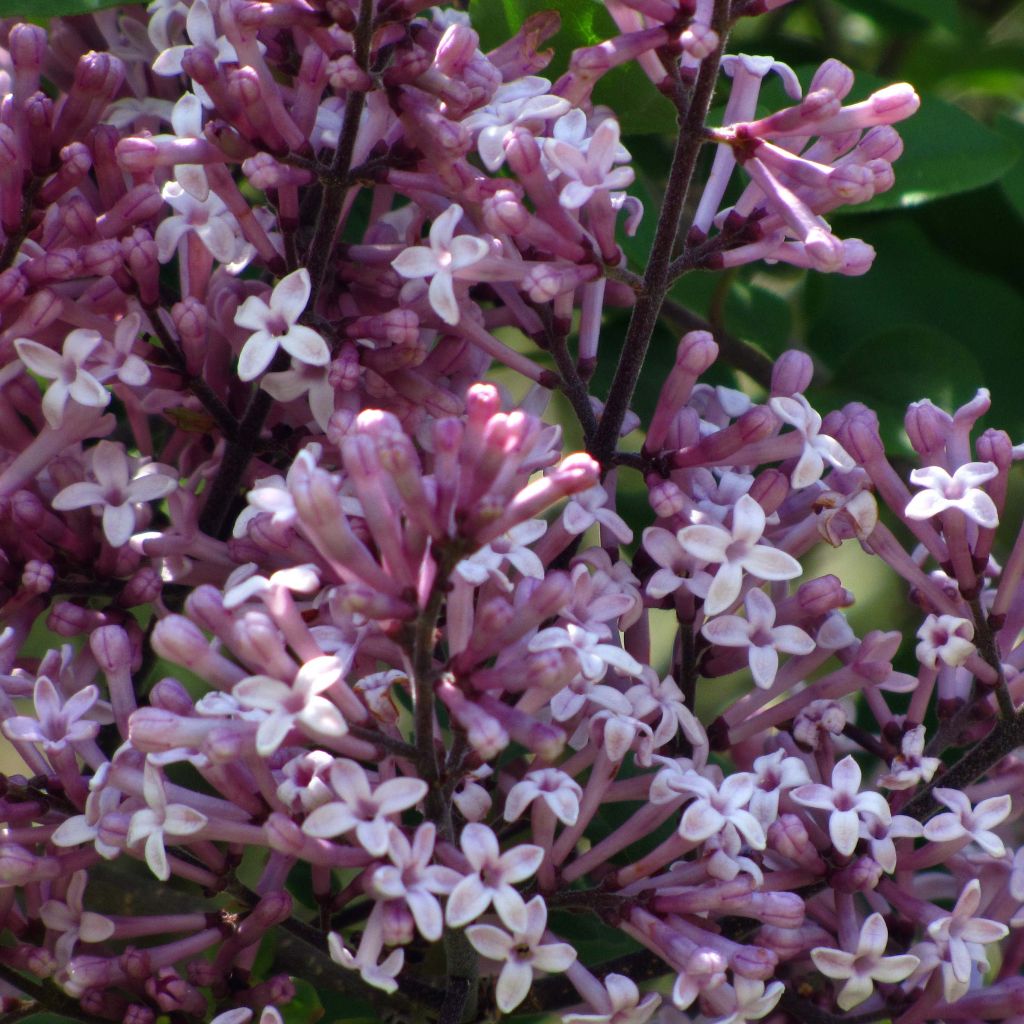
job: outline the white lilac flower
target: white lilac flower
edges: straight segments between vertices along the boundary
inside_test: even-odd
[[[55,952],[58,964],[62,965],[68,962],[78,942],[93,943],[105,941],[113,934],[116,925],[109,918],[83,909],[83,898],[87,880],[87,871],[79,870],[72,875],[64,901],[49,899],[39,908],[39,916],[45,926],[55,932],[61,933],[55,944]]]
[[[755,788],[749,803],[749,810],[766,830],[778,817],[780,795],[785,791],[810,782],[810,778],[805,764],[799,757],[788,756],[784,750],[779,749],[770,754],[759,756],[753,763],[752,775],[755,781]]]
[[[762,590],[750,589],[745,598],[746,619],[733,615],[720,616],[706,622],[701,631],[705,638],[713,644],[730,647],[747,647],[748,661],[753,679],[758,688],[767,689],[774,683],[779,665],[779,653],[807,655],[815,650],[815,642],[802,628],[792,625],[775,626],[776,609],[773,601]]]
[[[90,507],[101,510],[103,531],[111,547],[121,547],[128,542],[136,526],[135,505],[164,498],[178,488],[178,481],[167,474],[164,467],[151,463],[141,465],[132,473],[123,445],[105,440],[100,442],[92,449],[91,468],[95,482],[85,481],[73,483],[61,490],[51,502],[53,508],[62,511]]]
[[[973,643],[974,627],[970,620],[947,614],[939,615],[929,614],[917,632],[920,642],[916,647],[915,653],[920,663],[930,668],[939,668],[940,664],[955,667],[963,665],[976,649]]]
[[[543,519],[532,519],[518,524],[456,565],[455,570],[464,580],[474,586],[480,586],[490,578],[495,580],[506,590],[512,590],[512,584],[501,570],[502,564],[506,561],[524,576],[540,579],[544,577],[544,567],[538,556],[528,546],[540,538],[546,532],[547,524]]]
[[[793,427],[803,437],[804,445],[800,458],[791,475],[791,483],[794,489],[802,489],[819,480],[824,470],[825,462],[842,471],[850,471],[857,465],[852,458],[834,438],[820,433],[821,417],[809,404],[804,396],[799,394],[789,397],[775,397],[770,400],[769,405],[773,412],[787,424]]]
[[[370,889],[376,896],[389,900],[403,900],[407,905],[419,931],[427,941],[435,942],[440,939],[443,929],[443,915],[436,895],[450,893],[461,878],[458,872],[442,865],[433,865],[429,863],[434,851],[436,828],[431,822],[423,822],[417,829],[411,844],[400,829],[390,825],[388,854],[391,864],[376,868],[370,878]]]
[[[353,954],[344,944],[341,935],[333,932],[328,935],[328,949],[332,960],[349,970],[357,970],[367,984],[390,994],[398,989],[396,979],[404,964],[404,950],[394,949],[383,961],[378,961],[384,946],[383,920],[384,904],[378,901],[374,906],[365,924],[357,952]]]
[[[326,654],[302,664],[291,686],[266,675],[255,675],[242,680],[233,687],[232,694],[244,706],[268,712],[259,725],[256,738],[257,752],[262,756],[268,756],[278,749],[291,729],[304,726],[311,734],[337,738],[346,734],[349,728],[337,706],[321,695],[342,677],[344,666],[340,659]]]
[[[582,788],[577,782],[564,772],[555,768],[546,768],[528,772],[522,780],[514,784],[509,791],[505,801],[504,818],[510,822],[518,819],[535,799],[541,798],[558,820],[568,827],[574,825],[578,817]]]
[[[132,352],[132,348],[140,333],[142,321],[140,313],[132,312],[122,317],[117,324],[112,342],[100,356],[100,364],[97,368],[97,374],[104,379],[113,374],[121,382],[132,386],[140,386],[148,383],[151,378],[151,371],[145,360]]]
[[[762,1019],[774,1010],[782,996],[784,989],[783,982],[773,981],[766,987],[764,981],[745,977],[737,974],[734,979],[733,988],[735,994],[736,1008],[731,1014],[722,1018],[716,1018],[711,1024],[745,1024]]]
[[[880,784],[891,790],[900,790],[913,788],[922,782],[929,782],[942,763],[938,758],[924,756],[925,740],[925,729],[922,724],[906,731],[900,741],[900,752],[892,761],[889,772],[880,777]]]
[[[577,953],[570,944],[558,942],[542,943],[547,921],[547,910],[543,897],[538,894],[526,904],[527,928],[510,934],[492,925],[472,925],[466,929],[467,936],[474,949],[484,957],[502,964],[495,992],[497,1005],[503,1013],[510,1013],[525,999],[530,989],[535,971],[553,973],[567,970],[576,959]]]
[[[627,976],[609,972],[603,979],[609,1011],[604,1013],[570,1013],[562,1015],[561,1024],[646,1024],[661,1004],[661,996],[654,992],[641,995],[637,985]]]
[[[610,508],[605,508],[609,495],[602,485],[598,484],[587,490],[571,496],[563,510],[562,525],[568,533],[575,536],[581,534],[596,523],[603,525],[620,543],[627,544],[631,543],[633,536],[632,531],[622,518]]]
[[[614,118],[606,118],[595,129],[585,152],[570,143],[552,139],[545,142],[545,155],[550,164],[568,179],[560,193],[559,202],[565,208],[571,210],[580,209],[596,192],[620,190],[632,183],[635,176],[631,167],[612,167],[620,158],[620,126]]]
[[[705,615],[712,616],[724,611],[739,597],[744,571],[762,580],[789,580],[801,574],[802,568],[794,557],[782,551],[760,543],[766,523],[765,511],[754,498],[745,493],[735,503],[731,530],[714,524],[702,524],[685,527],[676,534],[679,544],[691,556],[703,562],[719,565],[708,591],[704,608]]]
[[[379,857],[387,853],[389,842],[389,818],[416,805],[427,795],[427,783],[419,779],[401,777],[388,780],[372,788],[366,772],[357,762],[346,759],[336,759],[328,770],[331,788],[338,799],[327,802],[313,810],[301,826],[305,834],[318,838],[330,838],[354,831],[359,844],[371,855]]]
[[[190,92],[186,92],[177,100],[169,116],[173,133],[153,136],[153,142],[169,142],[179,139],[186,140],[203,139],[203,105],[198,96]],[[175,164],[174,169],[174,178],[188,194],[200,201],[206,200],[209,194],[209,185],[204,167],[198,164]]]
[[[327,365],[313,365],[294,358],[289,370],[265,373],[260,386],[279,402],[291,402],[306,394],[310,413],[317,424],[325,433],[328,429],[329,420],[335,410],[335,388],[331,381],[331,368]]]
[[[6,719],[0,728],[5,736],[14,742],[37,743],[48,753],[59,753],[69,745],[93,739],[99,731],[100,722],[84,720],[98,700],[99,691],[95,685],[86,686],[65,700],[53,682],[44,675],[36,679],[33,689],[33,700],[37,718],[15,715]]]
[[[701,842],[718,833],[728,824],[732,825],[754,849],[763,850],[767,844],[763,827],[747,809],[754,792],[754,779],[749,773],[737,772],[730,775],[718,786],[692,769],[683,773],[676,783],[681,791],[692,793],[696,798],[687,806],[678,826],[678,835],[691,842]]]
[[[317,565],[310,563],[288,567],[273,573],[268,579],[256,573],[256,563],[246,563],[231,573],[225,582],[223,604],[229,610],[236,608],[253,596],[262,595],[277,587],[283,587],[295,593],[304,594],[311,594],[318,590],[320,583],[320,569]]]
[[[401,276],[409,279],[430,278],[428,297],[432,308],[445,323],[455,326],[460,320],[460,308],[454,290],[454,277],[456,273],[477,263],[489,254],[490,247],[485,240],[471,235],[454,236],[455,229],[463,215],[463,208],[455,203],[434,220],[429,232],[429,246],[412,246],[407,248],[393,260],[391,265]]]
[[[704,729],[697,717],[686,707],[682,691],[669,675],[660,681],[652,669],[642,673],[641,681],[628,689],[625,694],[632,706],[633,713],[638,719],[645,720],[660,712],[659,720],[653,731],[653,745],[655,749],[662,747],[681,731],[688,742],[695,748],[708,748],[708,740]]]
[[[319,750],[304,751],[284,764],[280,770],[285,779],[279,783],[276,791],[278,799],[289,808],[301,808],[304,812],[308,812],[332,800],[334,793],[325,780],[325,776],[334,759],[327,751]]]
[[[896,814],[888,824],[871,815],[859,820],[860,838],[866,842],[870,857],[879,864],[884,872],[891,874],[895,872],[897,865],[897,853],[894,840],[906,838],[920,838],[923,834],[923,826],[917,819],[904,815]]]
[[[1012,799],[1008,794],[983,800],[973,809],[966,794],[959,790],[936,787],[933,791],[934,798],[949,809],[951,813],[938,814],[924,824],[924,837],[932,842],[949,842],[968,837],[993,858],[1002,858],[1006,852],[1003,840],[991,830],[1006,820],[1012,810]]]
[[[213,257],[230,269],[242,257],[246,244],[239,231],[237,221],[217,194],[212,192],[203,200],[196,199],[174,180],[166,182],[161,191],[162,198],[175,210],[174,214],[161,220],[154,235],[159,262],[166,263],[173,258],[180,242],[188,232],[193,232]]]
[[[792,798],[802,805],[829,811],[829,833],[836,850],[847,857],[853,853],[860,834],[860,815],[871,814],[887,824],[892,820],[888,804],[880,794],[871,791],[859,792],[862,776],[861,769],[853,757],[848,755],[835,765],[832,773],[831,786],[813,783],[797,787],[792,792]]]
[[[236,324],[253,332],[245,343],[239,356],[238,375],[245,382],[258,376],[269,366],[280,347],[299,362],[315,367],[326,366],[330,359],[330,352],[324,339],[316,331],[297,323],[310,298],[312,285],[308,270],[301,268],[284,277],[274,286],[268,303],[258,296],[249,296],[239,307],[233,320]]]
[[[521,844],[502,853],[493,831],[485,825],[471,823],[464,826],[459,843],[472,871],[460,880],[447,899],[446,920],[450,927],[462,927],[477,919],[492,903],[502,922],[513,931],[524,931],[527,926],[526,904],[512,883],[523,882],[537,871],[544,857],[544,848],[530,844]]]
[[[628,676],[639,676],[642,672],[641,664],[619,646],[600,643],[598,635],[585,630],[573,623],[569,623],[566,627],[552,627],[539,631],[529,642],[528,649],[532,652],[559,649],[570,649],[576,654],[583,678],[591,683],[603,679],[609,666]]]
[[[971,879],[961,893],[951,915],[939,918],[928,925],[928,934],[937,947],[941,958],[945,1002],[953,1002],[966,993],[970,983],[972,964],[976,964],[985,972],[990,966],[983,946],[1002,940],[1010,932],[1006,925],[992,920],[974,917],[981,901],[981,887],[978,879]]]
[[[887,957],[883,955],[888,942],[888,929],[881,914],[875,913],[869,916],[861,927],[856,952],[851,952],[823,947],[811,949],[811,957],[818,970],[827,977],[845,982],[837,995],[837,1003],[842,1010],[846,1011],[866,1000],[873,991],[875,982],[896,983],[908,978],[921,962],[915,954],[905,954]]]
[[[176,45],[165,48],[155,59],[152,65],[153,70],[156,74],[166,76],[182,74],[182,58],[194,47],[202,46],[212,49],[216,52],[216,61],[221,64],[238,62],[238,56],[232,44],[223,36],[218,35],[211,10],[206,0],[194,0],[188,11],[186,22],[186,30],[191,45]]]
[[[491,172],[497,171],[505,161],[504,139],[511,130],[519,125],[541,127],[545,121],[558,117],[569,110],[569,101],[549,94],[551,82],[539,76],[526,76],[500,85],[486,105],[472,112],[462,120],[462,126],[471,132],[478,132],[477,147],[484,166]]]
[[[930,466],[916,469],[911,472],[910,479],[912,483],[925,489],[914,495],[906,507],[905,513],[910,519],[925,520],[951,509],[956,509],[979,526],[991,529],[998,525],[998,514],[992,498],[978,486],[998,475],[998,469],[993,462],[972,462],[957,467],[952,476],[940,466]]]
[[[167,837],[175,838],[193,835],[207,824],[207,817],[193,808],[182,804],[168,804],[161,776],[157,768],[147,760],[144,768],[143,791],[147,807],[136,811],[131,817],[127,838],[128,845],[133,846],[145,839],[145,860],[154,874],[160,881],[167,881],[171,874],[164,845]]]
[[[61,425],[68,400],[72,400],[85,407],[105,408],[110,402],[110,394],[94,374],[85,369],[84,364],[102,342],[101,334],[93,330],[75,329],[65,337],[61,354],[48,347],[26,338],[19,338],[14,341],[15,349],[21,361],[29,370],[52,383],[48,386],[42,401],[42,411],[50,427],[56,428]]]

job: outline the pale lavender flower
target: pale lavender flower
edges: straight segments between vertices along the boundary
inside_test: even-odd
[[[925,619],[916,634],[920,641],[915,650],[916,655],[920,663],[930,668],[939,668],[940,664],[952,667],[958,667],[964,664],[976,650],[973,640],[974,626],[969,620],[948,614],[939,615],[929,614]]]
[[[194,233],[214,259],[230,268],[240,259],[246,243],[240,234],[237,223],[220,197],[212,192],[203,200],[198,200],[173,179],[162,186],[161,195],[176,213],[161,220],[153,236],[158,248],[158,258],[161,263],[169,262],[175,254],[182,239],[189,233]]]
[[[661,996],[656,993],[648,993],[642,996],[636,984],[628,977],[614,973],[608,973],[603,980],[610,1009],[608,1013],[570,1013],[562,1015],[561,1024],[646,1024],[651,1018],[661,1004]]]
[[[765,1018],[775,1009],[786,987],[779,981],[772,981],[766,986],[763,980],[750,978],[737,974],[734,979],[733,988],[735,995],[736,1009],[726,1017],[714,1019],[713,1024],[745,1024]]]
[[[48,424],[55,429],[61,425],[68,401],[72,400],[80,405],[93,408],[104,408],[109,404],[111,395],[93,373],[83,366],[101,343],[102,338],[95,330],[75,329],[65,337],[60,356],[52,349],[26,338],[19,338],[14,341],[15,350],[24,365],[32,372],[52,382],[47,388],[42,403],[42,410]]]
[[[123,444],[103,440],[91,450],[91,468],[95,482],[84,481],[71,484],[59,492],[51,502],[53,509],[70,510],[88,507],[101,509],[103,533],[113,548],[127,544],[136,526],[136,505],[164,498],[178,488],[178,481],[166,473],[166,468],[152,463],[142,463],[132,472]]]
[[[887,824],[892,820],[888,804],[880,794],[871,791],[859,792],[862,778],[861,769],[852,756],[846,756],[833,768],[831,786],[812,783],[798,787],[792,791],[792,797],[801,805],[829,811],[829,833],[836,851],[846,856],[852,855],[859,837],[861,816],[865,814],[873,815]]]
[[[475,586],[480,586],[490,578],[499,583],[503,589],[510,591],[513,586],[501,569],[505,561],[524,576],[540,579],[544,578],[544,567],[539,557],[528,546],[540,538],[547,531],[547,523],[540,519],[531,519],[514,526],[509,530],[457,564],[455,570],[465,581]]]
[[[821,478],[826,460],[832,466],[843,471],[852,470],[857,464],[834,438],[820,433],[821,417],[810,405],[804,396],[798,394],[790,397],[774,397],[768,402],[772,411],[801,435],[804,441],[804,446],[798,462],[791,475],[791,483],[794,489],[801,489],[809,486]]]
[[[61,934],[56,943],[55,949],[58,965],[66,964],[70,959],[78,942],[91,943],[103,942],[113,934],[116,925],[108,917],[83,909],[83,898],[87,880],[87,871],[81,870],[72,875],[64,901],[49,899],[40,908],[39,915],[46,927]]]
[[[719,565],[707,594],[704,611],[709,616],[725,611],[739,596],[744,571],[764,580],[788,580],[800,575],[803,569],[794,557],[760,542],[766,523],[765,511],[754,498],[745,493],[735,503],[731,530],[712,524],[704,524],[685,527],[677,533],[678,543],[690,555],[704,562]]]
[[[635,176],[631,167],[613,167],[620,157],[620,126],[614,118],[605,118],[595,130],[584,153],[574,145],[555,139],[545,142],[545,154],[550,164],[569,180],[561,189],[559,201],[564,208],[571,210],[579,209],[597,192],[606,192],[622,189],[631,184]]]
[[[848,1010],[866,1000],[873,991],[875,982],[896,983],[908,978],[921,962],[916,955],[906,954],[887,957],[883,955],[888,943],[888,931],[883,917],[875,912],[867,918],[861,928],[856,951],[852,952],[822,947],[811,950],[811,957],[816,967],[827,977],[844,982],[837,997],[837,1003],[842,1010]]]
[[[85,687],[65,700],[49,678],[40,675],[33,686],[33,700],[37,718],[15,715],[6,719],[0,727],[7,738],[17,742],[39,743],[46,752],[57,752],[72,744],[93,739],[99,731],[99,722],[84,719],[96,704],[99,694],[97,687],[92,685]]]
[[[939,787],[933,790],[933,797],[953,812],[938,814],[924,824],[924,837],[933,842],[949,842],[968,837],[990,856],[997,859],[1005,855],[1004,841],[992,830],[1006,820],[1012,810],[1012,797],[1005,795],[985,799],[972,808],[970,800],[963,791]]]
[[[599,635],[586,631],[572,622],[565,627],[550,627],[539,632],[533,637],[528,646],[531,652],[561,649],[568,649],[574,652],[578,659],[581,673],[586,681],[595,682],[604,677],[609,667],[613,667],[625,675],[638,676],[643,672],[640,663],[620,647],[610,644],[599,643]]]
[[[304,727],[315,735],[336,738],[346,734],[349,727],[337,706],[321,695],[341,678],[345,668],[343,662],[335,656],[325,655],[305,662],[298,671],[293,683],[289,685],[266,675],[255,675],[242,680],[233,687],[232,694],[245,707],[258,709],[267,713],[259,725],[256,740],[257,751],[264,757],[278,749],[292,728]]]
[[[570,944],[558,942],[542,943],[547,921],[547,908],[542,896],[537,895],[526,904],[527,924],[525,929],[510,934],[491,925],[471,925],[465,932],[474,949],[484,957],[502,964],[495,992],[497,1005],[503,1013],[510,1013],[525,999],[532,984],[535,971],[550,973],[565,971],[577,958],[576,952]]]
[[[445,323],[455,326],[460,320],[460,309],[454,290],[454,278],[456,273],[476,264],[489,254],[490,248],[486,240],[470,235],[454,236],[455,229],[464,214],[461,206],[454,204],[433,221],[429,234],[429,246],[414,246],[407,248],[391,262],[392,267],[403,277],[411,279],[430,278],[428,296],[432,308]]]
[[[249,381],[260,375],[270,364],[280,347],[301,363],[313,366],[324,366],[330,361],[330,352],[324,339],[316,331],[297,323],[309,302],[312,286],[308,271],[303,267],[282,278],[274,287],[268,302],[256,295],[250,295],[239,307],[233,320],[237,325],[253,332],[245,343],[239,356],[238,375],[244,381]]]
[[[705,623],[701,631],[711,643],[729,647],[747,647],[751,673],[755,684],[762,689],[770,688],[774,682],[779,666],[779,653],[807,655],[815,650],[815,642],[802,628],[791,625],[775,626],[776,609],[771,599],[762,591],[756,588],[749,590],[745,598],[746,619],[733,615],[720,616]]]
[[[749,773],[738,772],[729,776],[718,786],[694,770],[683,773],[676,783],[679,790],[693,794],[696,798],[687,806],[678,826],[678,835],[691,842],[701,842],[722,831],[728,823],[732,825],[754,849],[765,849],[766,839],[762,826],[747,808],[754,793],[754,779]]]
[[[331,788],[338,798],[314,809],[302,824],[303,832],[317,838],[331,838],[354,830],[358,841],[371,855],[381,857],[387,852],[389,844],[389,817],[415,806],[427,795],[428,785],[420,779],[401,777],[382,782],[372,789],[366,771],[355,761],[340,758],[333,762],[328,770]]]
[[[527,926],[526,904],[512,884],[524,881],[536,872],[544,856],[544,848],[530,844],[521,844],[502,853],[493,831],[485,825],[471,823],[464,826],[459,842],[472,870],[459,881],[448,897],[446,908],[446,921],[452,927],[462,927],[479,917],[492,903],[503,923],[514,931],[524,931]]]
[[[971,462],[957,467],[952,476],[940,466],[929,466],[913,470],[910,475],[910,482],[925,489],[914,495],[904,511],[910,519],[925,520],[951,509],[956,509],[979,526],[992,529],[998,524],[998,514],[992,498],[978,486],[998,475],[998,470],[993,462]]]
[[[913,788],[921,782],[929,782],[942,762],[938,758],[924,756],[925,742],[925,729],[922,724],[906,731],[900,740],[900,753],[893,759],[889,772],[881,776],[879,782],[888,789],[897,790]]]
[[[174,838],[193,835],[204,827],[208,821],[206,816],[193,808],[183,804],[168,804],[161,775],[156,766],[147,761],[144,770],[143,789],[147,807],[136,811],[131,818],[127,839],[131,847],[145,839],[145,860],[154,874],[160,881],[167,881],[170,876],[170,869],[164,845],[167,837]]]
[[[510,789],[505,801],[504,818],[510,822],[519,818],[534,800],[541,798],[558,820],[568,827],[574,825],[578,817],[582,789],[578,783],[563,771],[555,768],[545,768],[530,772]]]

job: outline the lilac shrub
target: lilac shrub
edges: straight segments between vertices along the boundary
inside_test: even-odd
[[[299,1021],[295,990],[313,986],[333,1016],[453,1023],[545,1010],[567,1023],[1004,1020],[1024,1014],[1024,856],[1018,747],[1024,740],[1024,534],[997,536],[1017,447],[997,428],[974,434],[987,394],[949,415],[924,399],[907,410],[906,432],[921,464],[907,475],[885,452],[874,412],[856,403],[822,417],[810,404],[811,358],[791,350],[745,392],[704,381],[720,345],[699,323],[684,335],[646,426],[630,410],[662,300],[680,275],[766,260],[829,273],[864,274],[874,253],[863,241],[836,237],[825,215],[889,188],[914,90],[897,84],[850,103],[851,69],[827,60],[807,85],[770,57],[725,53],[731,24],[779,5],[771,0],[608,0],[617,35],[573,54],[561,78],[542,78],[558,15],[539,13],[487,54],[466,14],[409,0],[157,0],[149,6],[5,28],[0,74],[0,717],[11,760],[0,793],[0,978],[11,1019],[40,1008],[79,1021]],[[680,127],[660,207],[643,212],[616,113],[592,101],[602,76],[634,61],[676,108]],[[883,620],[859,636],[843,614],[855,597],[835,575],[812,575],[807,555],[853,543],[901,576],[919,629],[906,637]],[[619,243],[645,216],[656,221],[648,264],[630,269]],[[619,515],[619,478],[642,478],[650,505],[642,523]],[[779,74],[792,105],[759,118],[759,86]],[[550,399],[560,392],[587,449],[568,452]],[[597,363],[618,363],[601,401],[588,386]],[[609,308],[630,309],[624,338],[601,332]],[[714,90],[725,93],[724,125],[707,124]],[[672,662],[661,666],[653,645],[670,629]],[[715,148],[698,183],[703,145]]]

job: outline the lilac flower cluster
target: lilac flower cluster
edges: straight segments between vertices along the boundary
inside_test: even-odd
[[[574,54],[557,82],[542,77],[557,16],[538,14],[487,54],[466,15],[408,0],[156,0],[148,7],[4,28],[0,72],[0,727],[13,759],[0,787],[0,977],[4,1012],[44,1008],[85,1021],[279,1023],[299,981],[369,1003],[381,1019],[457,1023],[525,1009],[559,1012],[565,1024],[839,1020],[998,1021],[1024,1014],[1024,879],[1020,747],[1024,740],[1024,532],[1010,537],[1002,566],[993,555],[1016,449],[1001,430],[976,431],[986,393],[951,416],[924,400],[907,411],[906,432],[921,464],[906,478],[888,459],[873,412],[858,404],[821,417],[809,403],[810,357],[788,351],[750,394],[701,380],[720,354],[708,330],[685,334],[645,431],[629,410],[659,307],[675,277],[762,259],[852,275],[869,269],[870,246],[834,235],[823,215],[889,188],[901,144],[893,124],[917,109],[913,89],[897,84],[850,105],[851,70],[829,60],[803,92],[793,71],[767,57],[724,54],[732,21],[778,6],[777,0],[608,0],[617,35]],[[617,239],[643,216],[616,116],[591,98],[603,75],[634,60],[676,107],[681,125],[647,267],[630,269]],[[855,599],[835,575],[813,575],[807,555],[854,543],[904,579],[920,629],[855,632],[843,613]],[[597,361],[612,358],[601,322],[609,306],[632,308],[615,378],[603,404],[587,388]],[[651,510],[636,532],[617,512],[618,476],[641,473]],[[632,942],[621,959],[583,955],[579,921]],[[576,416],[588,451],[569,453],[548,402],[560,391]],[[780,74],[794,105],[757,119],[758,88],[769,71]],[[702,144],[717,148],[701,195],[689,195]],[[715,86],[729,89],[724,127],[705,124]],[[674,639],[667,673],[655,648],[667,630]]]

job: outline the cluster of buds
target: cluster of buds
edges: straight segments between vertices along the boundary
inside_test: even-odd
[[[905,430],[921,464],[905,478],[888,459],[873,412],[857,404],[821,417],[809,403],[810,357],[787,351],[757,394],[702,382],[719,350],[706,330],[685,334],[646,431],[627,413],[657,303],[674,275],[764,259],[830,272],[864,273],[870,248],[834,235],[822,215],[888,189],[901,142],[892,124],[914,112],[918,98],[903,84],[844,107],[853,73],[828,60],[803,95],[793,72],[769,58],[724,54],[732,21],[779,5],[771,0],[628,0],[607,5],[619,34],[575,53],[560,80],[542,78],[558,17],[537,14],[488,54],[465,14],[406,0],[156,0],[148,7],[3,28],[0,74],[0,724],[0,1010],[73,1012],[87,1020],[279,1024],[300,982],[371,1005],[382,1020],[468,1022],[519,1011],[558,1012],[566,1024],[832,1020],[855,1006],[860,1019],[1002,1021],[1023,1014],[1024,774],[1014,752],[1024,741],[1024,533],[996,544],[1017,449],[1001,430],[975,431],[987,394],[950,415],[923,401],[908,411]],[[643,216],[615,113],[593,102],[595,84],[632,60],[704,135],[677,145],[649,266],[631,271],[618,241]],[[807,556],[854,543],[905,581],[916,638],[881,624],[859,636],[844,614],[856,595]],[[606,306],[634,307],[621,365],[603,405],[589,391]],[[680,251],[671,250],[701,140],[719,148]],[[650,501],[645,520],[630,525],[619,515],[619,475],[640,473]],[[755,120],[759,83],[775,69],[795,105]],[[568,454],[549,400],[565,396],[588,447]],[[703,127],[720,71],[731,78],[724,128]],[[736,163],[751,179],[728,210],[720,208]],[[586,931],[615,937],[618,959],[593,954]]]

